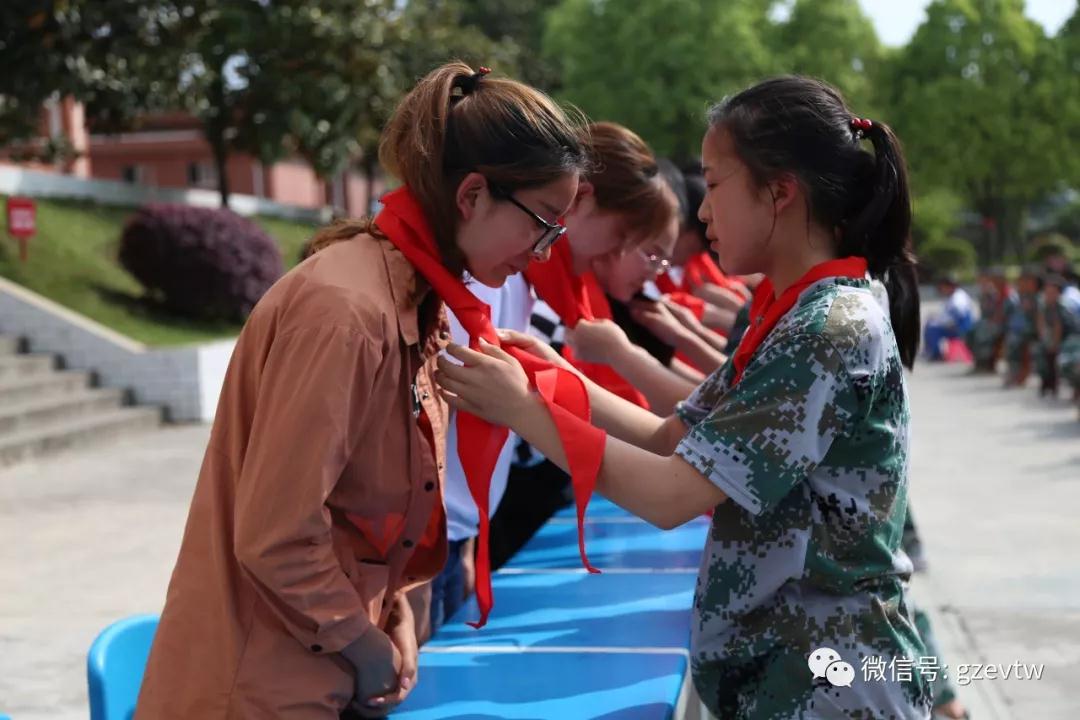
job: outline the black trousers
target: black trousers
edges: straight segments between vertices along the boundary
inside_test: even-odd
[[[548,460],[538,465],[530,467],[513,466],[509,476],[507,489],[491,523],[491,563],[493,569],[497,569],[506,563],[552,516],[556,511],[571,504],[573,499],[569,475]]]

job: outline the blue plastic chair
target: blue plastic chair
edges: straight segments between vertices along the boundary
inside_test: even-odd
[[[158,622],[158,615],[140,615],[117,621],[100,633],[90,648],[87,664],[91,720],[129,720],[133,716],[148,657]]]

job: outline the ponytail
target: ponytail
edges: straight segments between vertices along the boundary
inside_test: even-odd
[[[918,351],[920,335],[920,300],[918,290],[917,263],[911,240],[912,213],[907,170],[898,139],[890,127],[883,123],[855,118],[852,122],[857,141],[863,132],[874,148],[873,164],[870,171],[869,196],[862,208],[843,226],[841,254],[850,254],[849,249],[866,258],[871,276],[880,279],[888,290],[890,319],[903,364],[909,368],[913,367]]]

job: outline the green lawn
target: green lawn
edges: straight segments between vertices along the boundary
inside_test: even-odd
[[[120,232],[134,208],[121,208],[80,201],[38,199],[38,235],[30,241],[29,261],[24,264],[19,261],[17,244],[5,232],[0,233],[0,275],[81,313],[135,340],[151,345],[164,346],[191,343],[235,335],[239,330],[239,325],[188,320],[151,309],[140,302],[141,286],[123,270],[116,258]],[[287,270],[297,263],[300,246],[313,233],[314,225],[274,218],[254,218],[279,244]],[[6,199],[0,195],[0,205]]]

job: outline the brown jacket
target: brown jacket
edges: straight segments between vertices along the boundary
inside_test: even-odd
[[[450,338],[445,314],[431,296],[418,308],[414,301],[419,280],[409,262],[389,242],[362,236],[328,247],[286,275],[269,290],[246,323],[232,357],[138,703],[137,720],[165,719],[336,718],[353,697],[354,671],[339,652],[372,623],[384,624],[395,597],[433,577],[446,561],[446,536],[442,497],[447,409],[433,388],[434,359]]]

